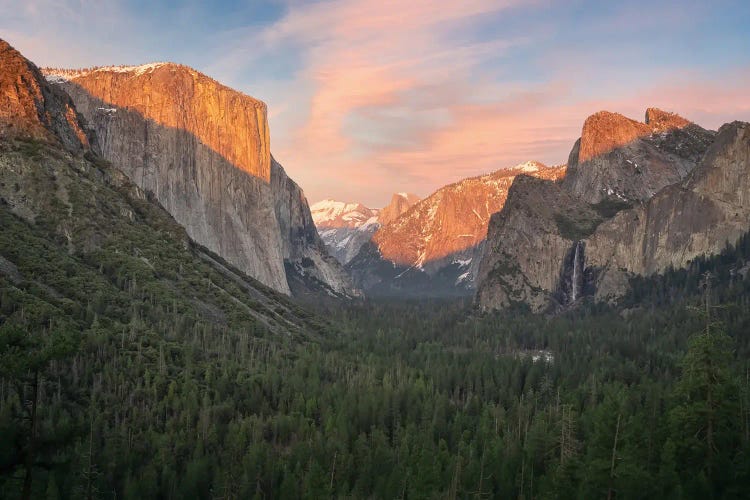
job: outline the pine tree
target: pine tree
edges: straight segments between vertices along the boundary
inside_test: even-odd
[[[732,464],[741,433],[741,428],[737,421],[738,407],[738,390],[730,372],[731,354],[731,339],[723,332],[720,323],[711,321],[710,282],[706,280],[705,304],[701,314],[704,322],[704,329],[690,339],[688,351],[682,362],[682,374],[676,386],[675,393],[678,404],[670,413],[674,441],[682,462],[682,479],[703,477],[715,492],[722,492],[730,479]]]

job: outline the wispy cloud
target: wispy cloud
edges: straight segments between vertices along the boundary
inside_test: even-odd
[[[295,86],[308,100],[301,106],[286,106],[287,93],[271,96],[271,109],[280,108],[281,112],[272,112],[272,141],[275,154],[299,180],[312,197],[320,196],[333,186],[347,182],[348,197],[365,196],[370,200],[387,198],[389,191],[404,188],[409,179],[424,181],[423,171],[430,162],[411,165],[400,173],[402,178],[394,177],[392,157],[399,154],[420,156],[434,135],[456,121],[456,108],[487,97],[474,93],[482,87],[477,67],[502,57],[511,48],[531,41],[523,37],[462,39],[455,33],[483,16],[500,14],[519,5],[521,1],[473,0],[461,2],[359,0],[355,1],[332,1],[290,6],[287,14],[263,31],[246,33],[241,44],[216,63],[215,71],[237,70],[249,53],[277,52],[284,47],[299,54],[301,65],[293,76]],[[390,176],[390,185],[385,187],[384,176]]]
[[[560,27],[546,19],[528,23],[530,2],[473,0],[469,2],[427,1],[402,2],[369,0],[333,1],[289,5],[285,15],[264,29],[232,32],[237,47],[216,62],[215,71],[242,71],[244,59],[253,67],[269,55],[297,58],[299,64],[279,90],[277,78],[261,79],[248,92],[259,92],[271,105],[272,149],[313,200],[324,197],[354,199],[377,206],[386,202],[393,190],[409,190],[423,195],[448,182],[533,159],[551,163],[563,163],[586,115],[603,108],[639,117],[648,105],[661,105],[713,126],[715,121],[741,109],[736,100],[747,100],[748,92],[739,85],[728,93],[726,82],[699,78],[682,79],[671,68],[651,69],[649,78],[637,78],[637,69],[618,68],[604,43],[582,51],[576,42],[565,49],[555,46]],[[616,9],[602,23],[612,38],[631,30],[634,9]],[[496,30],[481,33],[488,20],[519,17],[528,26],[505,34]],[[649,49],[646,45],[630,46],[626,40],[619,50],[633,60]],[[684,23],[687,16],[666,8],[659,21]],[[713,112],[696,110],[692,99],[698,95],[704,106],[713,102]],[[601,35],[603,27],[591,25],[590,30]],[[527,52],[531,60],[518,61]]]
[[[135,0],[0,0],[0,34],[37,62],[44,65],[81,66],[170,60],[185,63],[269,103],[272,151],[313,200],[329,197],[360,201],[373,206],[385,204],[393,191],[411,191],[424,195],[449,182],[534,159],[548,163],[563,163],[587,115],[604,108],[639,119],[648,105],[676,111],[712,129],[731,119],[750,119],[750,62],[747,57],[749,5],[736,0],[717,0],[719,8],[698,1],[666,0],[657,6],[646,0],[617,4],[587,0],[411,0],[254,0],[250,2],[219,0],[219,5],[193,1],[178,5],[156,2],[148,10]]]

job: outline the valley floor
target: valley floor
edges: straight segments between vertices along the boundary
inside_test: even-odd
[[[0,489],[6,498],[19,498],[25,478],[24,453],[33,442],[32,489],[34,498],[284,498],[742,498],[750,484],[750,389],[747,376],[750,347],[750,280],[736,277],[736,264],[750,255],[750,239],[745,238],[739,246],[714,259],[697,261],[692,269],[634,283],[634,291],[619,308],[587,305],[577,311],[553,317],[518,311],[478,317],[469,301],[397,302],[376,301],[318,307],[317,316],[328,318],[318,335],[306,337],[248,336],[231,330],[207,336],[185,324],[174,330],[168,323],[145,337],[107,328],[94,314],[81,338],[58,356],[32,345],[49,356],[48,365],[9,366],[19,336],[9,319],[0,327],[3,368],[0,390]],[[714,274],[712,322],[707,336],[705,319],[691,308],[703,304],[700,280],[706,270]],[[22,416],[30,398],[38,398],[37,426],[31,429]],[[4,318],[17,318],[15,299],[5,290],[2,303]],[[27,377],[35,372],[42,382]]]

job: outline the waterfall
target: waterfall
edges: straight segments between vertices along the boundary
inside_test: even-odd
[[[579,296],[582,283],[581,266],[582,260],[581,255],[582,243],[581,241],[577,241],[574,254],[573,263],[573,270],[571,282],[571,303],[575,302]]]

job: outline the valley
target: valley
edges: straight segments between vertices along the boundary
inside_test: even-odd
[[[542,90],[519,94],[515,86],[492,102],[486,74],[465,93],[423,68],[428,81],[411,88],[415,76],[385,79],[390,70],[430,63],[421,53],[398,65],[384,57],[361,75],[367,57],[346,51],[346,77],[327,64],[309,74],[329,95],[277,60],[248,77],[232,58],[252,58],[238,30],[220,57],[200,66],[164,62],[79,68],[41,67],[0,38],[0,497],[11,499],[522,498],[744,498],[750,484],[750,128],[745,106],[737,105],[736,117],[712,130],[674,112],[648,106],[641,122],[614,111],[582,112],[608,100],[592,98],[571,114],[568,100],[558,122],[535,122]],[[370,24],[378,26],[373,51],[390,54],[380,23],[394,13],[358,5],[355,28],[321,13],[289,18],[255,40],[254,50],[291,50],[303,45],[289,33],[366,33]],[[263,88],[268,103],[207,76],[213,72]],[[514,149],[513,133],[527,142],[507,156],[497,148]],[[419,46],[438,39],[436,33],[409,39]],[[512,117],[513,127],[493,125],[492,116]],[[292,72],[293,84],[277,87],[274,78]],[[310,61],[326,60],[325,49],[308,54]],[[309,109],[295,109],[309,96]]]

